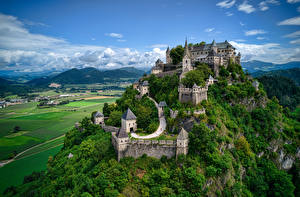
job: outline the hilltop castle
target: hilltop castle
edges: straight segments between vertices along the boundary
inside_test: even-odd
[[[185,73],[189,71],[194,69],[196,62],[205,63],[209,65],[213,70],[216,78],[219,74],[219,67],[223,65],[226,69],[230,60],[234,63],[240,64],[241,53],[236,54],[235,49],[226,39],[225,42],[217,43],[213,40],[212,44],[204,44],[188,45],[186,40],[185,42],[183,60],[179,65],[174,65],[171,56],[171,51],[168,46],[166,53],[166,61],[165,65],[159,58],[156,62],[154,66],[151,71],[152,74],[159,74],[164,73],[166,74],[171,71],[181,70],[180,74],[181,73]]]

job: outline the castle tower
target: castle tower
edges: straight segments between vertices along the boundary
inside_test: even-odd
[[[191,55],[189,50],[188,47],[187,40],[186,38],[184,52],[182,63],[182,72],[180,76],[180,79],[184,78],[184,75],[188,72],[192,70],[193,70],[191,59]]]
[[[104,125],[104,116],[101,112],[97,111],[93,116],[93,123],[96,124]]]
[[[142,96],[146,94],[147,96],[149,93],[149,85],[148,81],[146,81],[142,82],[142,83],[139,87],[140,94],[142,95]]]
[[[217,53],[217,48],[218,50],[217,45],[215,41],[214,39],[211,45],[211,49],[216,53]]]
[[[188,134],[186,130],[182,127],[180,132],[177,138],[176,143],[177,144],[176,149],[176,158],[181,154],[187,155],[188,151]]]
[[[136,117],[130,109],[129,107],[126,112],[122,115],[121,122],[121,129],[122,127],[125,131],[127,133],[136,131],[137,127],[136,121]]]
[[[235,58],[235,62],[236,64],[240,64],[241,55],[240,51],[237,56]]]
[[[207,96],[208,86],[202,87],[200,87],[195,84],[194,84],[192,88],[192,101],[193,105],[197,105],[198,104],[204,100],[207,100]]]
[[[124,157],[124,152],[127,148],[129,140],[128,134],[127,133],[125,129],[121,127],[116,134],[116,144],[117,158],[119,162],[120,160],[120,159]]]
[[[170,52],[169,45],[166,51],[166,62],[167,64],[171,64],[172,63],[172,59],[170,55]]]

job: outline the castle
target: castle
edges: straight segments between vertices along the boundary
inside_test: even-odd
[[[194,69],[196,62],[208,64],[213,70],[216,78],[219,74],[219,67],[222,66],[227,67],[230,61],[230,60],[234,63],[240,64],[241,53],[236,54],[235,49],[226,39],[225,42],[217,43],[213,40],[212,44],[200,44],[192,45],[188,46],[187,39],[185,42],[183,60],[179,65],[174,65],[171,56],[171,51],[168,46],[166,53],[166,64],[164,64],[159,58],[156,62],[154,66],[151,71],[152,74],[158,74],[171,71],[174,71],[181,68],[181,73],[185,73],[189,71]]]

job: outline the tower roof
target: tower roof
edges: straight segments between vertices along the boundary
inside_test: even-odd
[[[214,79],[210,74],[209,79],[210,80],[214,80]]]
[[[188,139],[188,134],[186,130],[182,127],[180,132],[177,138],[177,140],[183,140]]]
[[[195,82],[192,88],[198,88],[198,86],[196,84]]]
[[[144,81],[142,85],[144,86],[148,86],[149,85],[148,81]]]
[[[212,45],[212,47],[217,47],[217,45],[215,41],[216,40],[213,40]]]
[[[116,136],[118,137],[116,138],[128,138],[128,135],[124,127],[123,129],[122,126],[118,131]]]
[[[97,111],[94,115],[94,117],[104,117],[104,116],[101,112]]]
[[[186,38],[185,42],[184,55],[182,56],[184,56],[188,55],[186,56],[191,57],[190,52],[188,48],[187,40]]]
[[[161,101],[158,106],[161,107],[166,107],[167,105],[165,101]]]
[[[168,45],[168,47],[166,51],[169,52],[170,50]]]
[[[130,109],[129,107],[126,112],[122,115],[122,119],[129,120],[136,120],[136,116],[134,114]]]

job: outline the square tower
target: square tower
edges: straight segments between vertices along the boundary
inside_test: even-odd
[[[136,121],[136,117],[130,109],[129,107],[126,112],[122,115],[121,122],[121,128],[123,128],[126,132],[127,133],[133,132],[136,131],[137,127]]]

